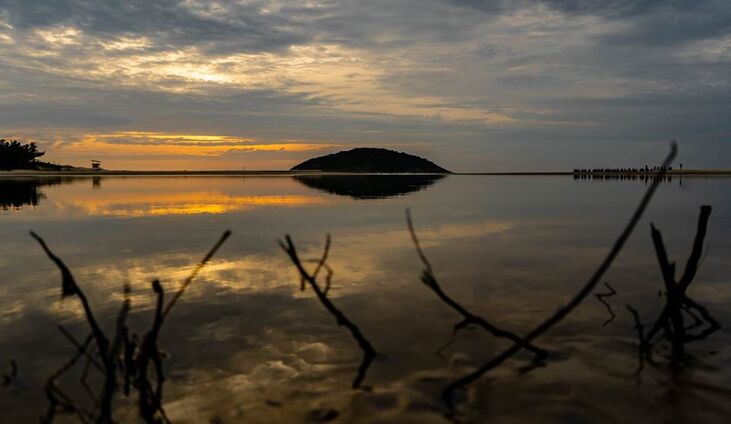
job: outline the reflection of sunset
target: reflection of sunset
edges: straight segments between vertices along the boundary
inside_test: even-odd
[[[72,207],[83,210],[86,214],[94,216],[108,216],[131,217],[174,215],[209,214],[216,214],[254,209],[258,207],[272,206],[283,207],[301,206],[327,203],[328,199],[324,197],[301,195],[285,195],[259,196],[255,195],[237,196],[214,192],[189,192],[185,193],[169,193],[108,195],[100,198],[94,198],[76,199],[70,202],[62,201],[58,202],[57,207],[62,208]]]
[[[23,210],[32,210],[33,214],[5,213],[4,218],[21,221],[34,220],[80,219],[97,216],[128,218],[151,216],[222,214],[256,210],[262,208],[304,208],[317,205],[334,205],[348,200],[313,192],[287,177],[198,177],[181,178],[157,177],[112,177],[67,179],[55,184],[48,183],[37,188],[38,196],[43,196],[36,206],[29,206]]]

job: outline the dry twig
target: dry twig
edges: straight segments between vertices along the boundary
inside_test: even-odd
[[[534,361],[539,363],[549,355],[546,351],[531,344],[522,339],[514,333],[501,329],[495,326],[482,317],[472,313],[444,292],[434,274],[433,269],[422,249],[414,228],[412,217],[409,209],[406,209],[406,215],[407,225],[415,248],[420,259],[425,268],[422,273],[421,280],[426,286],[434,292],[441,301],[450,307],[462,316],[462,320],[453,327],[454,331],[452,338],[453,339],[457,332],[465,328],[470,325],[477,325],[494,336],[508,339],[534,353]],[[439,349],[440,353],[447,346],[451,344],[451,342]]]
[[[611,316],[603,323],[603,326],[606,326],[612,322],[616,317],[616,315],[613,311],[611,306],[604,298],[608,298],[614,296],[616,292],[613,287],[606,282],[604,284],[610,292],[604,293],[595,293],[594,295],[600,303],[601,302],[605,307]]]
[[[47,380],[45,391],[49,401],[49,410],[41,420],[51,423],[58,411],[75,412],[83,422],[94,421],[105,424],[112,423],[112,405],[117,386],[117,373],[120,369],[123,373],[125,394],[129,394],[131,379],[136,376],[136,386],[140,394],[140,415],[148,423],[161,421],[157,417],[158,412],[163,421],[168,421],[162,406],[162,387],[164,380],[161,355],[157,345],[157,338],[164,319],[203,267],[212,257],[230,235],[231,231],[226,231],[184,282],[168,305],[163,309],[163,290],[157,279],[153,283],[153,290],[158,294],[158,300],[153,327],[147,334],[135,357],[136,342],[130,338],[126,322],[131,306],[129,285],[125,284],[123,304],[117,316],[114,335],[110,340],[97,323],[86,295],[76,282],[70,271],[61,259],[52,252],[43,239],[31,231],[31,236],[36,239],[46,254],[57,266],[61,272],[62,280],[62,297],[74,296],[78,297],[83,306],[86,320],[92,331],[84,343],[80,343],[67,331],[62,326],[58,328],[77,350],[74,356]],[[83,356],[87,357],[87,361],[81,380],[98,409],[98,414],[83,410],[55,384],[56,380],[74,365]],[[86,384],[89,365],[94,365],[104,376],[101,395],[98,402]],[[147,368],[151,362],[154,366],[156,375],[156,386],[154,390],[148,380]],[[95,340],[101,364],[88,351],[88,345]]]
[[[670,164],[676,156],[677,150],[677,145],[673,142],[671,146],[671,151],[661,166],[662,171],[657,174],[625,227],[609,251],[607,255],[590,278],[572,298],[552,315],[537,326],[522,339],[526,342],[531,342],[560,322],[578,306],[582,303],[585,298],[591,293],[607,271],[624,246],[642,216],[661,181],[664,171]],[[515,343],[514,345],[476,369],[451,383],[443,391],[443,398],[447,404],[451,414],[453,411],[453,393],[480,378],[489,371],[498,366],[521,350],[523,344]]]
[[[286,234],[284,242],[279,241],[279,245],[288,255],[298,271],[302,283],[307,282],[316,294],[319,300],[331,315],[335,317],[338,325],[346,327],[357,342],[363,353],[363,358],[355,378],[352,384],[352,388],[356,389],[360,387],[370,365],[377,355],[377,353],[370,343],[361,332],[358,326],[348,319],[332,302],[327,295],[330,285],[331,271],[329,271],[326,288],[322,289],[316,279],[318,273],[325,266],[325,262],[328,256],[330,245],[330,236],[328,233],[322,256],[315,270],[312,274],[305,270],[290,236]]]

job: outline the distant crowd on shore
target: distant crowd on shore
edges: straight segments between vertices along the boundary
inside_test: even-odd
[[[664,174],[661,176],[656,173],[654,174],[650,172],[626,173],[616,172],[618,173],[592,173],[573,173],[573,180],[598,180],[603,181],[612,180],[633,181],[637,180],[647,182],[660,178],[659,179],[664,182],[673,182],[673,174]],[[676,179],[682,186],[682,175],[676,175]]]
[[[645,164],[644,168],[604,168],[582,169],[574,169],[572,173],[577,174],[623,174],[621,173],[630,174],[645,174],[665,172],[671,171],[673,170],[672,166],[666,167],[657,166],[651,167]],[[682,170],[683,166],[682,163],[678,166]]]

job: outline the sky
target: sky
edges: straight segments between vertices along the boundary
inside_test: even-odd
[[[313,0],[309,1],[95,0],[0,0],[0,138],[38,142],[48,161],[83,166],[98,158],[107,169],[286,169],[307,158],[359,146],[384,147],[424,156],[453,171],[521,171],[566,170],[582,167],[625,167],[659,163],[668,151],[668,140],[677,139],[685,168],[731,168],[731,3],[727,0]]]

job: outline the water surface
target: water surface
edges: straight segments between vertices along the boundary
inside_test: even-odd
[[[444,289],[471,311],[522,335],[558,308],[586,281],[606,253],[645,190],[646,182],[575,180],[569,176],[461,176],[394,180],[387,177],[279,177],[0,178],[0,371],[13,359],[19,364],[18,379],[0,391],[0,410],[13,421],[36,420],[45,408],[43,381],[75,351],[56,327],[60,323],[81,340],[88,331],[76,299],[60,300],[60,274],[27,232],[35,230],[70,267],[106,327],[118,312],[125,281],[133,286],[131,326],[142,331],[149,326],[154,300],[149,281],[159,277],[167,291],[174,291],[225,229],[234,233],[176,306],[162,332],[160,344],[166,352],[165,408],[172,422],[206,422],[215,418],[225,422],[306,422],[326,418],[338,421],[443,422],[445,410],[438,393],[449,382],[510,345],[475,328],[461,332],[453,344],[438,354],[460,318],[418,280],[422,269],[405,225],[404,210],[410,208],[423,246]],[[639,227],[605,279],[618,293],[607,299],[617,316],[609,325],[607,309],[593,297],[536,344],[552,352],[547,366],[521,374],[529,356],[522,353],[479,381],[459,400],[463,420],[477,422],[511,422],[522,420],[593,422],[725,422],[731,409],[727,401],[731,392],[731,285],[731,179],[687,178],[663,183]],[[687,345],[694,362],[681,371],[671,371],[661,344],[656,363],[637,374],[637,336],[627,303],[637,309],[645,324],[651,324],[664,304],[662,281],[649,234],[650,221],[662,230],[670,255],[682,271],[693,240],[699,208],[703,203],[713,205],[704,263],[688,294],[704,305],[724,327],[709,338]],[[361,329],[380,354],[366,376],[367,391],[349,389],[361,355],[347,331],[336,324],[309,290],[300,292],[298,274],[276,241],[290,233],[303,258],[316,260],[328,232],[333,237],[329,263],[334,273],[330,297]],[[135,420],[134,400],[120,399],[115,410],[120,420]],[[75,372],[59,383],[76,398],[86,401]]]

